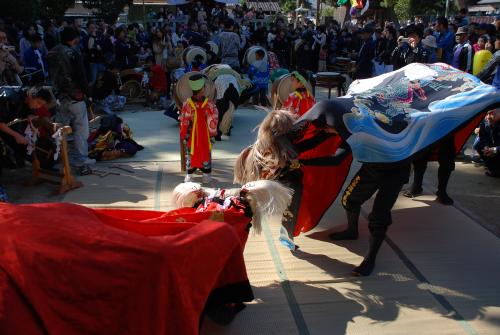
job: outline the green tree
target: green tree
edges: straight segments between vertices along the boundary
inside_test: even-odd
[[[12,17],[19,20],[28,21],[32,20],[38,17],[47,18],[62,18],[67,9],[74,5],[75,0],[24,0],[15,2],[15,6],[11,1],[0,1],[0,12],[3,17]]]
[[[282,11],[286,13],[287,12],[292,11],[296,9],[296,5],[297,1],[295,0],[281,0],[280,2],[280,6],[282,9]]]
[[[93,9],[97,9],[97,15],[101,18],[107,23],[111,24],[115,22],[125,6],[132,4],[133,0],[82,0],[83,5],[87,8]]]
[[[394,10],[398,19],[401,21],[411,19],[412,15],[413,17],[411,5],[411,0],[396,0],[396,2],[394,6]]]

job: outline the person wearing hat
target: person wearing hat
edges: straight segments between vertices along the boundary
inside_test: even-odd
[[[456,33],[455,39],[457,44],[455,46],[453,50],[452,66],[462,71],[470,73],[472,72],[472,68],[473,60],[474,50],[468,38],[468,31],[467,27],[459,27]]]
[[[363,27],[359,32],[360,36],[362,40],[362,44],[359,52],[356,65],[355,79],[364,79],[371,78],[373,73],[373,60],[375,57],[375,44],[372,38],[373,30],[368,27]]]
[[[393,58],[394,70],[398,70],[398,69],[410,64],[415,63],[429,63],[429,58],[430,54],[428,50],[424,48],[422,43],[423,29],[419,26],[412,24],[406,27],[407,38],[406,43],[403,43],[394,50],[392,60]]]
[[[285,101],[283,105],[283,109],[288,109],[299,116],[299,117],[306,113],[316,103],[315,99],[312,95],[307,89],[307,81],[305,78],[304,74],[297,71],[293,71],[291,75],[292,82],[291,86],[292,86],[293,91]]]
[[[426,49],[429,53],[429,57],[428,61],[429,63],[433,63],[437,62],[437,55],[436,51],[437,47],[436,38],[432,35],[427,35],[422,41],[422,45],[424,49]]]
[[[211,139],[217,135],[218,113],[217,107],[213,101],[205,96],[204,88],[206,77],[201,74],[192,74],[189,79],[189,84],[194,94],[183,105],[179,116],[180,126],[180,135],[181,143],[185,146],[187,174],[184,181],[187,182],[192,182],[192,174],[198,169],[203,172],[203,176],[202,183],[209,183],[211,180],[211,155],[212,143]]]

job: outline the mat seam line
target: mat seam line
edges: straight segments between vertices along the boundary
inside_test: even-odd
[[[263,231],[265,236],[268,247],[272,257],[275,268],[278,275],[281,287],[284,293],[291,312],[300,335],[310,335],[308,327],[294,293],[280,257],[278,251],[274,242],[273,237],[267,222],[265,220],[262,224]]]

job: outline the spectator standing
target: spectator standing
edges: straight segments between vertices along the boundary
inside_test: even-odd
[[[483,35],[478,38],[477,43],[476,42],[473,46],[474,52],[475,53],[481,50],[485,50],[485,46],[487,41],[487,37]]]
[[[11,53],[8,47],[9,47],[7,36],[5,31],[0,30],[0,85],[14,85],[18,84],[15,79],[16,75],[22,73],[25,69],[21,66],[20,66],[15,57]]]
[[[364,79],[372,77],[373,67],[373,61],[375,54],[375,46],[374,42],[372,38],[372,31],[369,27],[365,27],[359,31],[362,40],[362,44],[358,54],[356,66],[357,66],[355,76],[356,79]]]
[[[114,53],[116,62],[121,70],[129,68],[135,66],[134,58],[134,54],[135,54],[133,45],[128,41],[126,35],[127,31],[122,27],[115,30],[116,39],[114,47],[115,52]]]
[[[495,46],[497,50],[494,54],[492,59],[488,62],[481,72],[477,75],[479,79],[483,81],[487,81],[492,74],[496,71],[496,72],[492,81],[492,85],[498,89],[496,90],[500,90],[500,32],[497,33],[497,38],[495,42]]]
[[[278,33],[274,42],[274,51],[276,54],[280,63],[281,67],[287,68],[290,64],[289,60],[290,54],[290,44],[287,39],[285,34],[286,34],[284,30],[280,30]]]
[[[184,35],[184,39],[187,43],[190,46],[195,45],[193,46],[198,46],[203,47],[206,41],[205,41],[203,37],[199,32],[199,27],[197,22],[195,21],[194,21],[190,24],[189,28]]]
[[[429,54],[428,50],[424,48],[421,42],[421,38],[423,33],[419,26],[411,25],[407,27],[408,41],[407,47],[402,47],[399,56],[399,62],[400,62],[398,67],[395,66],[395,70],[401,67],[408,65],[412,63],[429,63]]]
[[[56,28],[52,22],[48,22],[50,23],[47,23],[45,31],[44,40],[47,50],[50,50],[58,44],[58,35],[56,29]]]
[[[397,48],[396,31],[393,26],[387,25],[383,31],[382,34],[385,39],[385,45],[383,50],[379,54],[380,59],[383,63],[385,68],[384,73],[393,71],[392,59],[391,59],[393,51]]]
[[[444,17],[438,17],[436,23],[436,40],[438,47],[438,60],[439,60],[448,64],[451,64],[452,59],[453,55],[454,39],[454,34],[449,29],[448,20]]]
[[[160,65],[164,70],[166,67],[166,62],[168,58],[168,54],[169,51],[167,47],[167,41],[164,33],[162,29],[157,29],[153,38],[153,41],[152,46],[155,62],[155,64]],[[167,53],[167,57],[164,57],[166,52]]]
[[[433,63],[437,62],[437,52],[436,54],[437,47],[436,38],[432,35],[427,35],[422,41],[422,45],[424,49],[426,49],[429,54],[428,63]]]
[[[31,24],[30,23],[23,31],[23,37],[20,39],[19,44],[19,48],[20,60],[23,65],[24,63],[24,56],[27,50],[31,48],[31,38],[36,35],[37,35],[37,30],[35,25]],[[44,55],[48,54],[47,53],[47,48],[46,48],[44,43],[42,43],[41,50]]]
[[[465,72],[472,73],[472,64],[474,52],[473,48],[468,39],[468,32],[466,27],[459,27],[456,34],[456,44],[454,48],[453,53],[452,66]]]
[[[46,60],[46,58],[43,54],[41,49],[42,47],[42,38],[36,34],[31,37],[31,47],[25,51],[24,57],[25,65],[25,69],[30,73],[34,73],[32,74],[31,83],[32,85],[44,83],[48,75],[48,70]]]
[[[228,20],[224,24],[225,28],[224,32],[220,33],[219,38],[219,45],[221,57],[221,61],[223,64],[227,64],[237,71],[241,70],[240,69],[240,64],[238,55],[240,47],[240,36],[233,31],[234,27],[234,23],[232,20]]]
[[[85,99],[87,92],[88,84],[81,54],[77,51],[79,40],[79,34],[73,27],[66,27],[61,33],[61,44],[52,49],[48,57],[49,69],[49,73],[56,93],[61,105],[57,118],[65,125],[72,125],[74,139],[70,161],[74,166],[79,167],[81,174],[87,174],[90,172],[87,165],[96,163],[94,160],[88,158],[88,146],[87,141],[89,134],[89,124]]]
[[[89,32],[89,37],[87,46],[88,52],[88,58],[90,65],[90,82],[94,83],[97,77],[97,74],[105,69],[104,44],[102,33],[98,32],[95,24],[90,24],[88,28]]]

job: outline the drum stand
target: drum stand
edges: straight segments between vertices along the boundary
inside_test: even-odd
[[[62,136],[60,150],[61,159],[63,164],[63,173],[42,169],[39,161],[36,155],[36,150],[33,154],[32,167],[32,179],[26,183],[26,186],[33,186],[45,182],[59,184],[59,186],[54,193],[59,194],[63,194],[73,189],[79,188],[84,185],[73,176],[69,161],[67,141],[65,137],[73,132],[70,126],[64,126],[61,130]]]

